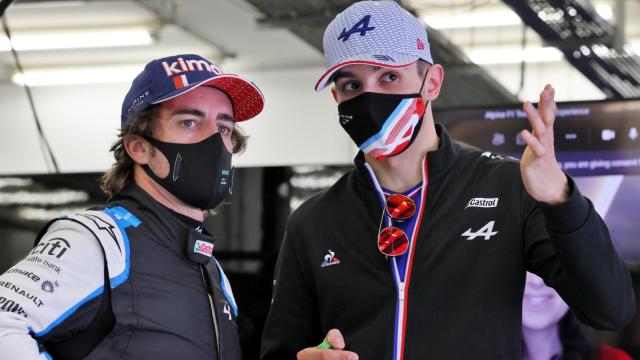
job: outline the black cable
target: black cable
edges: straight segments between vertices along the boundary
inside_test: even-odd
[[[5,11],[8,7],[13,1],[14,0],[0,0],[0,17],[2,17],[3,16]]]
[[[60,173],[57,162],[46,137],[42,129],[30,89],[25,80],[23,85],[30,105],[40,139],[41,146],[44,146],[49,156],[49,158],[54,168],[55,173]],[[5,33],[9,41],[16,68],[24,77],[24,72],[17,53],[13,45],[11,34],[5,17],[2,17],[2,25]],[[45,160],[48,159],[42,148],[43,152],[43,156]],[[2,6],[5,6],[3,1]],[[0,5],[0,11],[2,8]],[[9,3],[13,0],[7,2]]]
[[[520,63],[520,81],[519,88],[516,94],[517,98],[521,96],[524,89],[525,76],[526,72],[526,54],[525,54],[527,42],[526,36],[527,26],[523,21],[522,33],[521,44],[522,55],[522,59]]]

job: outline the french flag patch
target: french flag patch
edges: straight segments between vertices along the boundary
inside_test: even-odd
[[[188,85],[189,85],[186,75],[182,74],[184,75],[176,76],[173,79],[173,80],[175,88],[178,89],[182,88]]]

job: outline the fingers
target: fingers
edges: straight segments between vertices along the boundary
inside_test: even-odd
[[[545,124],[550,125],[554,123],[557,108],[555,100],[555,91],[553,87],[548,83],[540,94],[539,105],[539,109],[540,115]]]
[[[307,348],[297,353],[297,360],[358,360],[358,355],[352,352],[340,350],[322,349],[311,348]]]
[[[538,138],[537,138],[527,130],[522,130],[521,133],[523,139],[532,150],[537,157],[543,157],[546,153],[546,149],[542,143],[540,142]]]
[[[541,138],[545,135],[546,131],[546,126],[535,107],[528,101],[524,103],[523,108],[528,118],[530,124],[536,137]]]
[[[332,329],[326,334],[328,335],[324,338],[331,344],[331,349],[343,350],[345,346],[345,342],[343,337],[341,333],[338,329]]]
[[[358,356],[355,352],[343,351],[345,344],[344,338],[338,329],[332,329],[327,334],[322,344],[316,347],[303,349],[297,355],[297,360],[358,360]],[[330,344],[331,349],[323,348],[326,343]]]

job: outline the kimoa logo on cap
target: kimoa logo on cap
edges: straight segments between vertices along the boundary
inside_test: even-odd
[[[202,59],[198,59],[184,60],[183,58],[179,58],[175,61],[170,63],[164,60],[161,64],[165,72],[168,77],[184,73],[184,72],[199,71],[205,71],[216,74],[222,74],[222,71],[214,65]]]

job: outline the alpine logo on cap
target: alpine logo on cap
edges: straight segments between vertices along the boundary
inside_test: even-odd
[[[356,33],[360,33],[360,36],[365,36],[367,32],[371,31],[375,29],[375,27],[369,25],[371,15],[365,15],[365,16],[354,25],[353,25],[351,29],[347,31],[345,27],[337,39],[345,42],[349,39],[351,35]]]
[[[417,49],[419,50],[423,50],[425,49],[425,45],[423,41],[419,38],[417,38]]]
[[[200,71],[204,71],[216,74],[221,74],[222,71],[212,64],[202,59],[197,59],[185,60],[180,57],[175,61],[170,63],[164,60],[161,64],[165,72],[165,75],[168,77],[182,74],[183,72]]]

